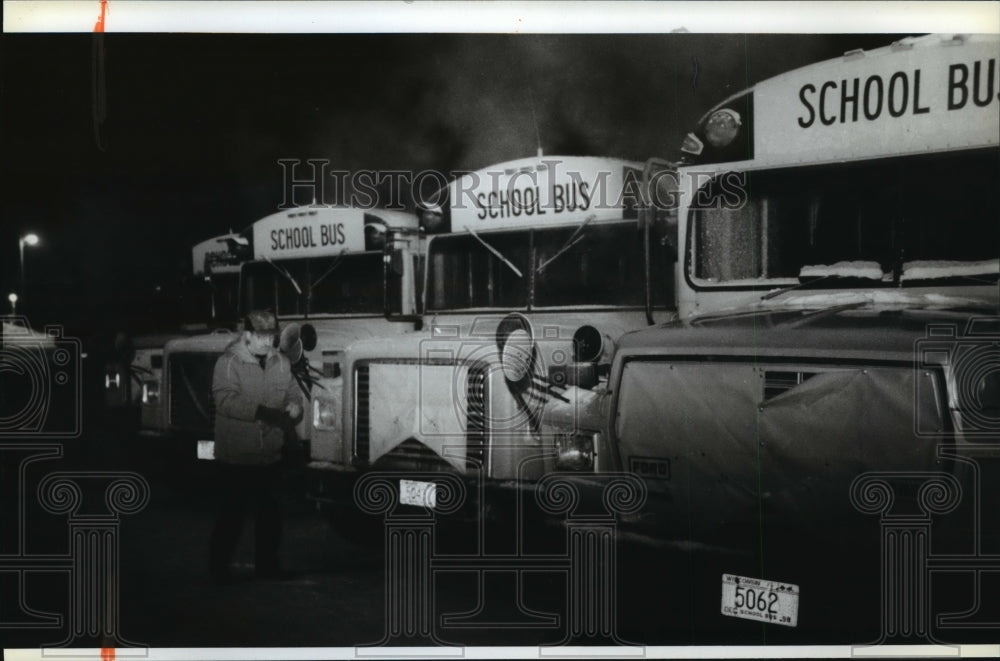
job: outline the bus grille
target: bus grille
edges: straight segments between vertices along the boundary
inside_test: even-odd
[[[212,392],[212,383],[214,366],[220,354],[200,352],[202,353],[179,353],[168,355],[169,388],[168,395],[169,426],[172,431],[198,434],[210,438],[214,432],[214,418],[215,410]]]
[[[366,462],[370,454],[370,397],[369,368],[367,364],[358,366],[355,372],[355,454],[359,461]]]
[[[488,416],[487,365],[479,363],[468,365],[466,389],[467,399],[466,422],[466,470],[474,472],[485,463],[488,434]],[[371,422],[370,417],[370,372],[368,364],[360,364],[355,369],[355,457],[360,464],[367,464],[370,453]],[[451,466],[433,451],[415,439],[409,439],[379,458],[375,465],[408,470],[452,470]],[[402,364],[419,365],[416,361],[398,361]]]
[[[486,445],[488,436],[487,421],[487,370],[483,364],[470,368],[467,384],[467,395],[468,407],[466,412],[467,468],[474,469],[480,465],[485,465]]]

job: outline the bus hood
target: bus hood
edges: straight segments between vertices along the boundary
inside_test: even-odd
[[[498,326],[509,314],[502,312],[463,315],[436,315],[422,330],[368,340],[363,339],[353,344],[348,351],[352,359],[383,358],[398,358],[415,359],[438,347],[453,349],[461,348],[463,354],[475,350],[477,355],[490,346],[495,348]],[[590,325],[600,332],[605,345],[600,362],[609,362],[618,338],[628,331],[646,324],[641,311],[621,313],[615,321],[596,320],[592,311],[566,311],[555,314],[549,310],[539,313],[526,312],[520,313],[530,324],[532,337],[540,349],[565,350],[571,346],[574,334],[582,327]]]
[[[281,327],[286,331],[294,325],[300,327],[310,324],[314,327],[317,341],[315,350],[306,352],[309,357],[318,356],[323,352],[342,351],[349,345],[357,340],[375,337],[379,335],[373,328],[369,318],[353,319],[319,320],[296,322],[282,322]],[[173,339],[167,345],[169,352],[222,352],[240,333],[221,329],[214,332]]]
[[[916,342],[929,336],[960,338],[970,336],[1000,338],[1000,319],[996,315],[996,310],[971,300],[941,299],[942,307],[916,306],[898,301],[880,303],[867,298],[861,300],[848,296],[832,306],[830,295],[822,298],[827,305],[817,306],[805,298],[777,307],[761,307],[701,316],[628,334],[620,340],[620,348],[624,353],[746,356],[750,355],[788,358],[865,359],[913,361]]]
[[[784,528],[818,534],[839,529],[834,520],[861,526],[866,519],[851,500],[854,481],[868,473],[919,475],[958,470],[953,463],[942,462],[938,450],[950,443],[997,439],[997,344],[1000,339],[1000,317],[978,308],[927,308],[856,303],[824,308],[754,309],[735,314],[707,316],[629,334],[621,340],[611,376],[612,408],[605,422],[621,466],[646,477],[652,505],[633,522],[657,531],[681,530],[702,544],[724,542],[745,550],[758,529]]]

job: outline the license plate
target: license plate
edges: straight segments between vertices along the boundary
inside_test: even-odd
[[[210,440],[199,440],[197,443],[197,458],[200,460],[214,460],[214,441]]]
[[[436,483],[428,482],[400,479],[400,503],[403,504],[427,507],[432,509],[436,507]]]
[[[753,578],[724,574],[722,578],[722,590],[721,613],[727,616],[755,620],[793,627],[797,626],[797,620],[799,601],[799,589],[797,585]]]

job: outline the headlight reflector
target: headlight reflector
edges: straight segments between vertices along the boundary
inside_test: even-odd
[[[159,390],[160,384],[156,381],[144,381],[142,388],[142,404],[150,404],[158,402],[159,398]]]
[[[333,400],[318,397],[314,397],[313,402],[313,428],[320,430],[333,430],[339,427],[338,423],[337,411]]]
[[[599,434],[582,431],[557,433],[555,438],[557,454],[556,464],[558,470],[590,471],[594,469],[594,457],[598,442]]]

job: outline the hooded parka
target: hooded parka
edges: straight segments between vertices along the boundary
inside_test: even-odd
[[[280,461],[285,434],[281,428],[256,419],[257,407],[262,406],[283,410],[289,403],[300,402],[301,396],[287,357],[273,349],[269,350],[262,369],[257,357],[250,352],[243,335],[239,335],[216,362],[212,390],[216,408],[215,421],[215,460],[225,463],[244,465],[268,465]]]

